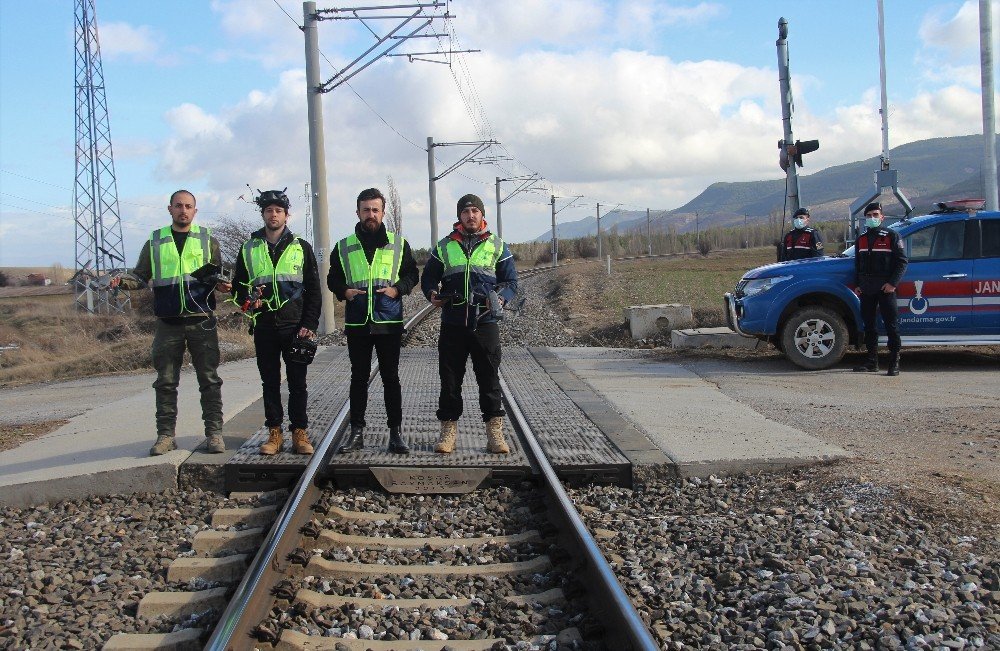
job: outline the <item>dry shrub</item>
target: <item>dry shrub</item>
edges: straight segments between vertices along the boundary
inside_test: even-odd
[[[0,305],[0,345],[16,344],[19,348],[0,351],[0,385],[10,386],[33,382],[67,379],[151,369],[150,352],[155,324],[149,292],[132,292],[133,311],[123,315],[91,315],[76,309],[72,304],[24,303]],[[233,305],[220,302],[219,338],[224,362],[254,355],[252,340]]]

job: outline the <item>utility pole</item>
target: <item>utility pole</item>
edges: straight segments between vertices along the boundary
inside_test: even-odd
[[[980,26],[982,104],[984,145],[984,168],[985,210],[998,211],[998,195],[996,137],[992,36],[992,10],[990,0],[979,0]]]
[[[596,206],[597,236],[597,255],[599,260],[603,260],[602,247],[601,217],[600,212],[600,203],[598,202]]]
[[[747,249],[749,248],[748,239],[748,218],[747,213],[744,213],[744,248]]]
[[[541,179],[537,172],[530,175],[507,178],[496,177],[496,212],[497,234],[502,240],[502,223],[501,216],[502,204],[507,201],[520,192],[525,192],[531,190]],[[509,181],[521,181],[522,183],[509,194],[505,197],[501,199],[501,188],[500,183]]]
[[[303,232],[308,233],[307,238],[311,238],[314,237],[313,233],[312,204],[312,200],[309,181],[304,184],[304,193],[302,197],[304,208],[304,225]]]
[[[427,137],[430,214],[431,238],[431,251],[438,243],[436,182],[476,156],[492,145],[500,144],[495,140],[463,142],[435,143],[432,137]],[[444,147],[447,146],[471,146],[475,148],[440,174],[435,174],[434,147]]]
[[[553,268],[557,266],[558,250],[558,243],[556,229],[556,222],[555,195],[552,195],[550,200],[551,208],[551,242],[550,246],[551,258],[551,265]]]
[[[433,137],[427,136],[427,143],[428,168],[429,188],[429,214],[431,233],[431,237],[430,250],[433,251],[438,242],[437,206],[435,160],[433,150],[434,144]]]
[[[550,199],[551,209],[551,227],[552,233],[551,238],[552,266],[556,267],[558,263],[558,241],[556,229],[556,214],[573,205],[577,199],[583,198],[581,194],[573,197],[569,204],[556,211],[555,205],[556,195],[552,194]]]
[[[647,223],[647,246],[648,256],[652,256],[652,249],[651,230],[650,209],[648,208],[646,209]]]
[[[392,53],[396,49],[411,38],[447,36],[443,34],[421,34],[436,19],[452,18],[446,9],[444,14],[427,14],[446,6],[445,2],[436,0],[431,2],[386,6],[348,7],[316,10],[316,2],[308,1],[303,3],[306,68],[312,199],[312,210],[314,218],[314,246],[321,277],[328,273],[331,247],[329,228],[327,183],[321,95],[331,91],[348,81],[382,57],[407,56],[411,62],[417,60],[444,63],[451,62],[419,57],[427,55],[449,55],[460,52],[476,52],[477,50],[446,50],[431,52]],[[317,23],[323,20],[359,20],[376,39],[376,43],[325,82],[320,83],[319,52]],[[335,328],[333,296],[325,290],[322,294],[322,310],[319,330],[321,334],[332,332]],[[400,20],[399,24],[382,37],[372,29],[368,22],[386,19]],[[407,15],[383,14],[387,10],[413,10]],[[408,33],[396,35],[412,22],[419,23]]]
[[[310,166],[312,197],[312,212],[314,220],[313,243],[319,269],[320,278],[327,278],[330,266],[330,241],[327,193],[327,178],[325,160],[325,143],[320,76],[317,23],[319,19],[314,2],[303,2],[303,28],[305,45],[307,96],[307,106],[309,129]],[[321,314],[318,334],[334,333],[336,327],[333,296],[331,292],[321,291]]]
[[[696,210],[695,217],[696,215],[696,250],[700,244],[700,233],[699,218],[699,214]]]

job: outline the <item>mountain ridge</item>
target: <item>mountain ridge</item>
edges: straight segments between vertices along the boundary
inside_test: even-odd
[[[982,176],[983,138],[981,134],[926,139],[905,144],[890,150],[891,167],[899,171],[899,187],[917,212],[928,212],[937,201],[983,195]],[[742,224],[745,216],[758,221],[776,211],[782,214],[785,196],[785,179],[731,182],[719,181],[711,184],[689,202],[675,209],[650,211],[651,224],[658,231],[674,226],[678,233],[719,226]],[[805,198],[815,221],[846,218],[851,203],[873,185],[874,172],[881,167],[880,156],[875,156],[864,160],[833,166],[799,177],[800,195]],[[647,227],[646,211],[614,211],[602,217],[602,230],[606,232],[614,227],[622,233]],[[564,239],[596,235],[596,217],[592,216],[581,220],[557,224],[557,236]],[[893,198],[885,200],[887,214],[902,213],[899,204]],[[546,241],[552,236],[550,229],[533,240]]]

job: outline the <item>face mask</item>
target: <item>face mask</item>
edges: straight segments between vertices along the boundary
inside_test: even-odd
[[[801,229],[805,228],[806,224],[805,220],[801,218],[795,218],[793,221],[793,225],[795,229]]]
[[[878,228],[881,224],[881,218],[875,217],[866,217],[865,223],[868,228]]]

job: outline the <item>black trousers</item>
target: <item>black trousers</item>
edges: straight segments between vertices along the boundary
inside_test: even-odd
[[[457,421],[463,412],[462,385],[466,370],[466,361],[471,355],[473,368],[479,388],[479,402],[484,422],[505,414],[502,404],[502,395],[499,379],[499,368],[501,361],[501,347],[499,339],[499,326],[495,323],[487,323],[474,330],[461,326],[442,324],[438,344],[441,389],[436,417],[442,421]]]
[[[399,427],[402,421],[402,402],[401,387],[398,371],[402,333],[374,334],[367,332],[355,332],[348,328],[347,335],[349,357],[351,365],[350,402],[350,422],[352,426],[364,427],[368,398],[368,379],[370,375],[373,348],[377,356],[383,388],[388,428]]]
[[[887,332],[888,346],[889,352],[898,353],[901,348],[901,342],[898,330],[898,309],[896,292],[886,293],[879,287],[862,287],[862,293],[860,297],[861,310],[865,331],[865,343],[869,356],[875,356],[877,352],[878,335],[876,325],[876,310],[880,313]]]
[[[307,404],[308,400],[307,379],[308,365],[289,361],[288,356],[299,327],[277,328],[266,326],[257,326],[253,333],[257,363],[262,382],[265,417],[265,425],[269,427],[281,426],[284,416],[281,399],[281,362],[284,358],[289,393],[288,412],[291,428],[308,428]]]

